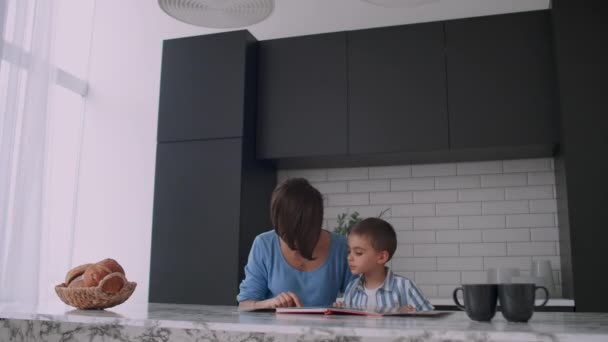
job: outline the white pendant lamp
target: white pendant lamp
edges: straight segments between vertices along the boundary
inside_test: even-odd
[[[170,16],[180,21],[194,25],[212,28],[235,28],[248,26],[262,21],[268,17],[272,12],[274,8],[274,0],[157,0],[161,9]]]

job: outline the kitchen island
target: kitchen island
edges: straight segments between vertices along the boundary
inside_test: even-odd
[[[439,317],[404,317],[382,318],[336,315],[280,315],[270,312],[242,313],[232,306],[177,305],[173,304],[148,304],[140,305],[128,303],[106,310],[82,311],[55,302],[37,307],[0,303],[0,341],[30,342],[37,341],[104,341],[259,341],[608,341],[608,313],[572,313],[536,312],[529,323],[507,323],[499,312],[490,324],[470,321],[464,312],[455,312]]]

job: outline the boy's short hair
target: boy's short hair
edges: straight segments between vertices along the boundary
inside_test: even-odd
[[[358,223],[350,230],[349,235],[352,234],[368,237],[370,240],[373,248],[377,251],[382,251],[386,250],[388,252],[389,256],[388,260],[390,260],[396,251],[397,243],[397,238],[396,233],[391,224],[380,218],[367,218]]]
[[[300,178],[292,178],[286,180],[278,185],[273,191],[271,199],[271,221],[277,234],[288,245],[290,249],[298,251],[302,257],[311,260],[313,259],[313,251],[318,241],[321,234],[323,217],[323,199],[321,193],[309,183],[306,179]]]

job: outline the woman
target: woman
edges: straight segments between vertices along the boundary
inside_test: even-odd
[[[344,237],[322,229],[323,211],[323,199],[319,191],[302,178],[293,178],[279,184],[273,192],[271,200],[271,219],[274,229],[257,236],[253,243],[245,270],[245,277],[240,286],[240,292],[237,298],[241,309],[271,308],[295,306],[324,306],[331,305],[340,291],[344,291],[352,276],[347,263],[347,245]]]

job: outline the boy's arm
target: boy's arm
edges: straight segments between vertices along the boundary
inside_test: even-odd
[[[343,296],[342,304],[338,306],[345,307],[352,307],[353,305],[352,301],[353,295],[353,289],[355,288],[354,283],[355,285],[355,281],[353,278],[347,285],[344,291]]]
[[[417,287],[414,282],[408,279],[406,282],[406,286],[404,286],[405,293],[402,294],[402,305],[405,306],[410,305],[415,307],[416,311],[427,311],[435,309],[428,300]]]

